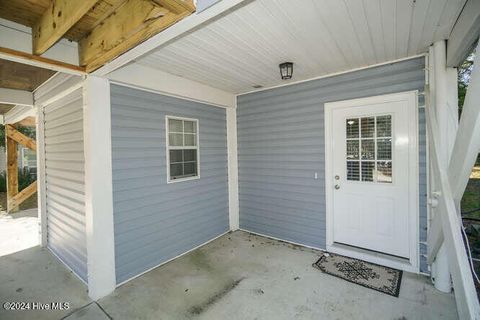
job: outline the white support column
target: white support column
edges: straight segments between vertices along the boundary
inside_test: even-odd
[[[445,41],[437,41],[430,50],[430,78],[429,82],[431,86],[431,111],[435,116],[440,131],[435,133],[442,142],[439,161],[442,167],[447,170],[455,141],[456,132],[458,127],[458,114],[457,81],[456,70],[452,68],[447,68],[446,61],[446,45]],[[451,292],[451,280],[446,249],[443,243],[439,248],[435,260],[432,266],[432,278],[434,279],[435,287],[442,292]],[[435,192],[436,190],[434,177],[432,176],[430,192]]]
[[[237,140],[237,114],[235,108],[226,108],[227,128],[227,141],[228,163],[228,175],[229,209],[230,230],[233,231],[239,229],[239,203],[238,190],[238,163]]]
[[[37,157],[37,199],[38,207],[39,229],[39,242],[42,247],[47,247],[47,224],[46,201],[45,174],[45,155],[44,132],[44,116],[43,107],[37,107],[36,126],[36,135]]]
[[[111,120],[110,87],[108,79],[88,76],[84,83],[84,136],[85,170],[85,204],[88,269],[88,287],[89,295],[94,301],[103,297],[114,291],[116,285],[114,245],[113,208],[112,175],[111,138]]]

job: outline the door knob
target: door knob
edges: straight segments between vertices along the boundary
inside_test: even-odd
[[[337,184],[333,187],[337,190],[340,189],[340,185]]]

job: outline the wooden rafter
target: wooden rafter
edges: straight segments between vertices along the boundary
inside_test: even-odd
[[[66,32],[71,28],[94,6],[97,0],[83,0],[79,1],[63,0],[54,0],[43,14],[37,23],[32,27],[33,53],[39,55],[45,52],[59,40],[63,37]]]
[[[34,151],[36,151],[36,141],[31,138],[26,136],[11,125],[9,124],[5,125],[6,130],[6,134],[8,138],[13,140],[18,143]]]
[[[80,61],[80,65],[86,66],[86,72],[91,72],[140,43],[163,30],[191,13],[194,9],[193,2],[190,0],[181,1],[177,0],[164,0],[160,1],[142,0],[127,0],[121,5],[114,12],[98,25],[84,38],[79,43]]]
[[[86,68],[67,63],[26,53],[21,51],[0,47],[0,58],[6,59],[6,60],[24,63],[28,65],[33,65],[46,68],[53,70],[71,73],[84,73]]]

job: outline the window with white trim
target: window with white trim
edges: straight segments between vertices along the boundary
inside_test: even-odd
[[[168,182],[172,182],[184,180],[190,180],[199,177],[198,136],[198,120],[168,116],[166,118],[167,144],[167,166]]]

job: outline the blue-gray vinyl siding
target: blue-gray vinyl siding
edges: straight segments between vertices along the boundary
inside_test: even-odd
[[[226,114],[224,109],[186,100],[148,92],[112,84],[111,91],[113,189],[115,253],[117,284],[124,281],[183,253],[229,230],[228,209]],[[167,184],[165,120],[166,115],[198,119],[200,171],[200,179]]]
[[[324,131],[324,103],[328,102],[415,90],[423,91],[425,82],[424,57],[409,60],[330,77],[239,96],[237,102],[240,226],[243,229],[318,248],[326,248],[326,222]],[[427,211],[426,206],[426,171],[425,124],[424,109],[420,108],[419,112],[420,212],[420,243],[426,240]],[[427,249],[421,244],[421,271],[428,272],[424,256]],[[314,173],[318,173],[318,180],[314,179]],[[423,98],[419,105],[423,107]]]

